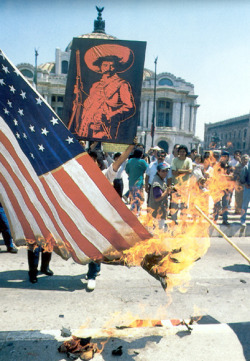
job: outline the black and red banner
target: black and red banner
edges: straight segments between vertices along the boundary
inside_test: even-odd
[[[74,38],[71,49],[71,56],[65,97],[64,106],[64,114],[63,118],[64,122],[70,131],[79,139],[116,143],[131,144],[136,134],[140,113],[140,101],[146,43],[135,41],[110,40]]]

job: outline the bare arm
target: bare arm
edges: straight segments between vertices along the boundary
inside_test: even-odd
[[[135,137],[134,142],[134,144],[128,146],[127,148],[113,164],[112,163],[113,170],[117,172],[122,163],[125,161],[133,150],[135,145],[137,142],[137,137]]]

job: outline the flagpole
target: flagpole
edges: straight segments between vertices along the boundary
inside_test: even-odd
[[[152,122],[151,131],[152,141],[151,145],[153,148],[154,144],[154,139],[155,123],[155,116],[156,100],[156,79],[157,69],[157,65],[158,55],[155,59],[154,63],[155,65],[155,69],[154,86],[154,91],[153,108]]]
[[[38,55],[38,51],[39,50],[35,49],[35,66],[34,81],[35,86],[37,89],[37,60],[39,53]]]

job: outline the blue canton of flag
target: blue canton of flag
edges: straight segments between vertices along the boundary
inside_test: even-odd
[[[51,171],[84,151],[76,139],[68,130],[54,112],[36,90],[31,87],[16,68],[8,61],[2,52],[0,52],[0,116],[3,117],[15,136],[21,148],[31,163],[38,175]]]

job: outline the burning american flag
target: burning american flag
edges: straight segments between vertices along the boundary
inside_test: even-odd
[[[90,259],[111,261],[114,255],[129,248],[139,241],[151,238],[148,232],[120,199],[115,190],[81,146],[38,92],[33,89],[16,67],[9,61],[2,51],[0,51],[0,200],[4,206],[10,223],[13,237],[16,242],[23,240],[41,243],[51,250],[54,248],[66,259],[72,256],[75,261],[82,264],[88,263]]]

